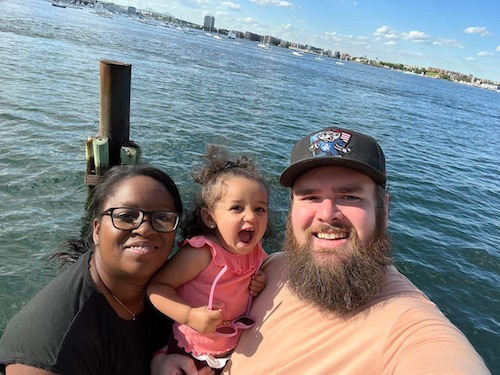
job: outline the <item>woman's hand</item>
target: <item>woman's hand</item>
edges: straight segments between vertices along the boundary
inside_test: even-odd
[[[179,354],[158,354],[152,359],[151,366],[151,375],[184,375],[182,374],[191,375],[212,375],[216,373],[211,368],[207,366],[199,370],[198,371],[193,359],[187,356]]]

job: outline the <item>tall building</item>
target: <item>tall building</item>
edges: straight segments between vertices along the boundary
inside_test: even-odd
[[[204,21],[204,30],[208,31],[212,31],[214,29],[215,19],[214,17],[206,15]]]

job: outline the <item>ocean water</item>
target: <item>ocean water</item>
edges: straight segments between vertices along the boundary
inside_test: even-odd
[[[297,57],[281,47],[265,50],[248,41],[216,40],[200,32],[194,36],[157,24],[147,24],[121,16],[101,17],[90,9],[55,8],[46,0],[13,0],[0,2],[0,233],[0,335],[9,319],[58,272],[46,259],[63,239],[80,234],[87,190],[84,184],[86,138],[97,134],[99,123],[100,59],[108,59],[132,64],[130,138],[143,148],[143,161],[166,169],[177,182],[188,206],[195,188],[189,174],[210,142],[226,146],[234,154],[243,153],[255,159],[269,179],[274,235],[264,243],[269,253],[280,249],[289,193],[276,182],[286,165],[294,142],[309,132],[334,124],[374,135],[386,153],[391,204],[389,225],[394,244],[394,258],[399,269],[421,288],[466,335],[494,373],[500,371],[500,288],[500,97],[498,93],[439,80],[347,62],[342,67],[329,58],[319,61],[310,56]]]

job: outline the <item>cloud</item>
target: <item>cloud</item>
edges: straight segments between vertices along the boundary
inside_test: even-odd
[[[430,36],[420,31],[411,31],[408,33],[402,33],[402,39],[412,41],[410,42],[419,43],[426,43],[430,42]]]
[[[454,39],[449,39],[439,38],[435,39],[431,36],[421,31],[414,30],[407,32],[401,32],[393,29],[389,26],[385,25],[376,29],[373,35],[376,36],[375,41],[379,41],[382,39],[389,39],[393,41],[400,39],[401,40],[405,40],[414,43],[426,44],[430,44],[436,46],[443,46],[443,45],[460,48],[464,48],[464,46]],[[389,43],[385,42],[384,44],[388,45],[392,45],[395,43]]]
[[[464,33],[469,34],[480,34],[480,36],[485,36],[494,35],[486,29],[486,27],[469,27],[464,30]]]
[[[338,34],[335,32],[325,32],[324,36],[327,41],[332,41],[339,42],[345,39],[344,38],[342,35]]]
[[[396,43],[396,41],[392,40],[384,43],[386,45],[390,45],[388,46],[392,45],[395,45]]]
[[[477,60],[473,57],[468,57],[464,59],[467,61],[475,61]]]
[[[384,37],[387,39],[398,39],[401,37],[396,34],[392,33],[389,34],[386,34]]]
[[[336,43],[334,44],[338,45],[342,44],[344,45],[357,46],[364,45],[364,46],[368,45],[369,38],[364,36],[359,36],[339,34],[336,32],[325,32],[323,35],[323,41]]]
[[[376,30],[374,34],[376,35],[381,34],[386,34],[390,32],[392,32],[392,28],[384,25]]]
[[[478,53],[477,56],[482,57],[492,56],[493,54],[490,52],[486,51],[482,51]]]
[[[394,39],[398,39],[400,38],[397,32],[392,29],[391,27],[385,25],[379,28],[372,34],[378,38]]]
[[[497,45],[496,51],[499,51],[500,53],[500,44],[498,47]]]
[[[231,9],[232,10],[240,10],[241,8],[240,4],[238,4],[231,2],[222,2],[222,5],[227,7]]]
[[[282,0],[249,0],[252,2],[262,6],[269,6],[284,7],[293,8],[294,4],[288,1]]]
[[[255,19],[251,17],[247,17],[245,18],[241,18],[237,20],[244,23],[251,23],[255,22]]]
[[[465,47],[457,41],[453,39],[437,39],[432,42],[433,45],[441,46],[442,45],[446,45],[454,47],[463,48]]]

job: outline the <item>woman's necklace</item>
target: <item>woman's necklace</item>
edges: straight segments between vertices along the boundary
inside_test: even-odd
[[[102,284],[105,288],[118,303],[132,316],[132,320],[135,321],[136,319],[136,315],[138,311],[142,305],[144,301],[143,297],[140,302],[136,308],[133,313],[124,303],[123,303],[114,295],[101,278],[96,265],[94,261],[94,265],[95,271],[98,277]]]
[[[141,300],[139,304],[133,312],[112,293],[107,286],[103,283],[107,290],[110,291],[112,297],[132,316],[132,320],[136,321],[136,316],[137,312],[142,305],[144,300],[144,299]]]

